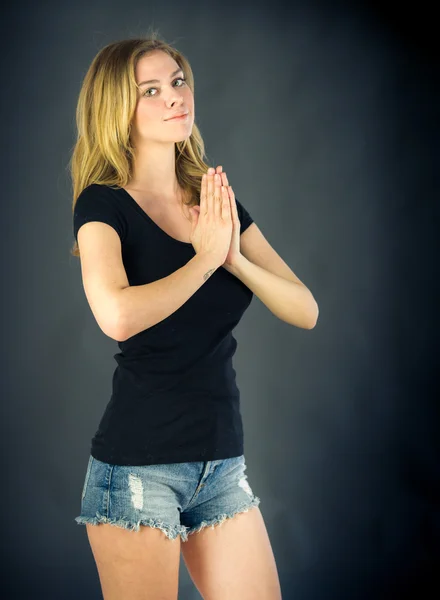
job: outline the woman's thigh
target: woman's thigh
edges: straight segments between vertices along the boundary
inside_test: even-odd
[[[87,536],[97,567],[104,600],[148,600],[155,598],[177,600],[180,557],[180,535],[186,532],[186,528],[180,524],[179,511],[179,502],[176,496],[173,481],[178,480],[182,468],[174,465],[122,466],[102,462],[90,456],[86,471],[81,499],[81,515],[75,519],[77,523],[86,525]],[[193,493],[193,485],[188,487],[188,495]]]
[[[217,525],[237,514],[259,504],[259,498],[253,495],[245,474],[246,465],[243,456],[204,462],[189,462],[140,466],[128,466],[112,465],[89,456],[81,499],[81,515],[75,519],[79,524],[86,524],[88,538],[98,569],[105,600],[124,599],[124,589],[127,597],[141,600],[146,589],[157,589],[160,597],[173,599],[177,597],[180,544],[207,527]]]
[[[171,542],[160,529],[141,525],[138,531],[130,530],[106,523],[102,523],[95,525],[88,523],[86,526],[89,543],[93,554],[98,572],[104,600],[150,600],[154,598],[160,598],[164,600],[177,600],[178,594],[178,582],[180,558],[180,537]]]

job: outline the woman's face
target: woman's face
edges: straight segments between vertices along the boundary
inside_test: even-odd
[[[173,142],[182,141],[190,136],[194,121],[194,98],[191,90],[183,78],[185,74],[173,58],[164,51],[156,50],[144,56],[137,63],[135,75],[138,86],[138,100],[133,121],[132,133],[135,143],[138,139],[141,143],[148,140],[152,140],[160,142]],[[166,120],[174,115],[182,112],[189,112],[184,119]],[[149,80],[159,80],[153,83],[143,83]]]

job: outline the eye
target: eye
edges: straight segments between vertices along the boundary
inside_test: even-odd
[[[186,77],[179,77],[175,79],[174,78],[173,84],[177,81],[179,80],[182,81],[182,84],[176,87],[183,87],[183,85],[186,85],[185,78]],[[146,90],[145,91],[142,95],[145,96],[150,97],[154,97],[150,94],[147,93],[154,89],[158,89],[153,87]]]

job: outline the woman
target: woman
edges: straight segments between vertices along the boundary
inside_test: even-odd
[[[112,395],[93,438],[81,499],[81,514],[75,521],[85,524],[105,600],[177,599],[180,548],[189,572],[202,597],[217,600],[231,599],[274,600],[281,598],[276,565],[259,504],[247,481],[238,390],[232,360],[237,344],[232,332],[252,300],[256,280],[263,282],[262,298],[272,311],[286,321],[286,299],[297,293],[297,326],[312,327],[315,305],[312,295],[264,239],[249,213],[236,198],[221,167],[209,169],[203,160],[204,144],[194,120],[194,82],[190,65],[181,53],[154,35],[147,39],[125,40],[108,45],[96,55],[84,79],[77,107],[78,138],[72,157],[74,247],[71,253],[80,257],[83,286],[94,317],[104,333],[118,342],[117,366],[113,375]],[[249,262],[239,250],[244,230],[252,231],[254,256],[272,267],[271,272]],[[265,295],[274,284],[279,300]]]

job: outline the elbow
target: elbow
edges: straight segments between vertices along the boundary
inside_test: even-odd
[[[112,338],[119,342],[123,342],[127,340],[132,334],[129,332],[129,328],[125,316],[123,300],[120,292],[114,306],[112,313],[111,325],[112,329]]]
[[[308,325],[307,329],[312,329],[316,326],[318,319],[319,313],[319,309],[317,304],[315,301],[315,306],[313,312],[313,313],[309,320],[309,327]]]
[[[130,337],[127,333],[127,328],[124,322],[120,317],[119,319],[118,319],[114,322],[112,330],[113,334],[112,337],[118,342],[123,342]]]
[[[111,315],[109,315],[106,324],[106,328],[102,327],[103,332],[109,337],[114,340],[118,342],[122,342],[128,339],[126,323],[124,318],[119,310],[113,310]]]
[[[110,336],[111,338],[118,342],[124,342],[129,336],[124,333],[126,332],[124,332],[119,329],[111,336]]]
[[[303,316],[303,323],[305,323],[301,326],[305,329],[311,330],[316,326],[319,314],[319,309],[317,303],[313,298],[313,303],[309,306]]]
[[[122,327],[118,323],[114,323],[110,326],[102,327],[101,328],[104,334],[110,338],[118,342],[124,342],[128,337]]]

